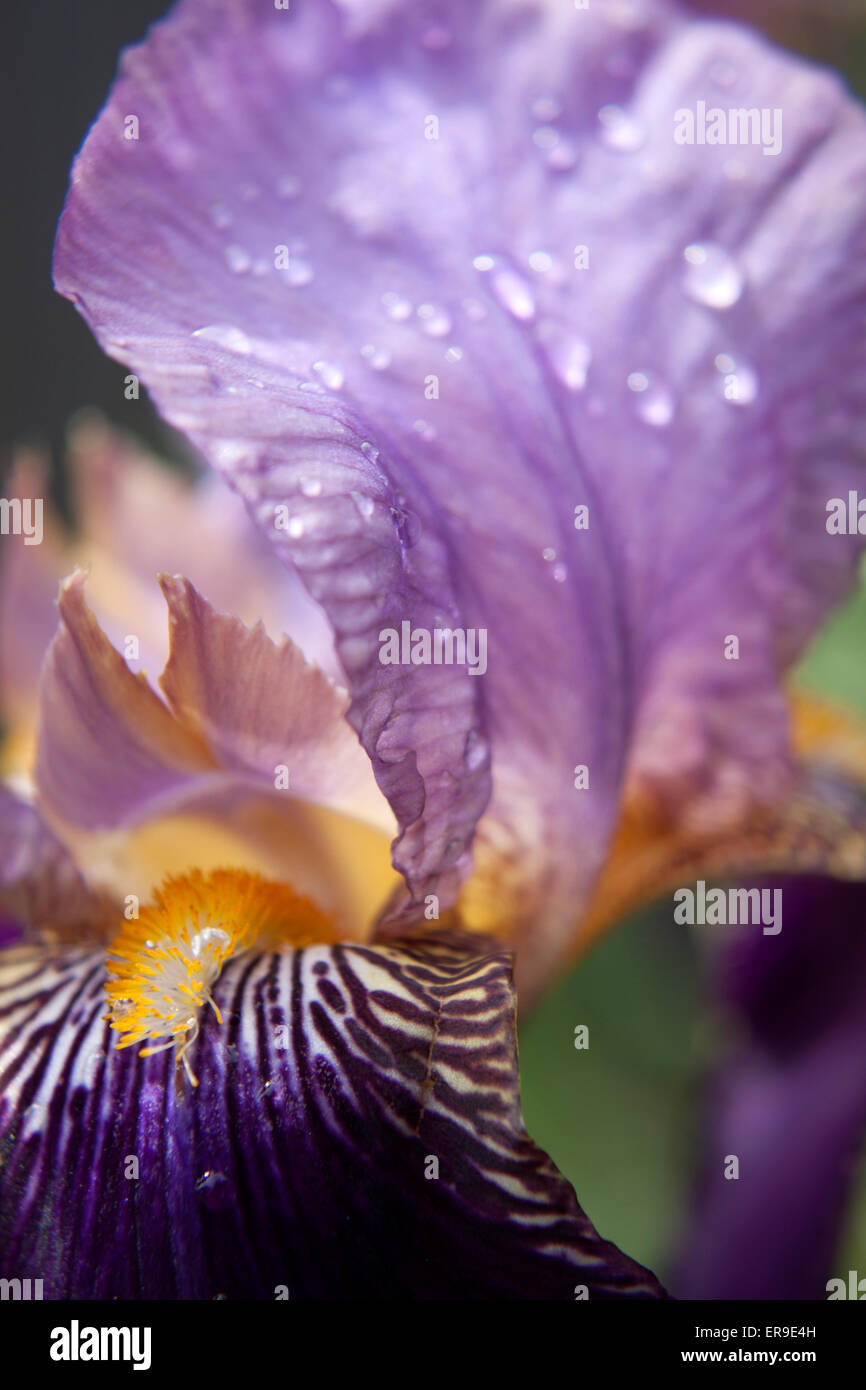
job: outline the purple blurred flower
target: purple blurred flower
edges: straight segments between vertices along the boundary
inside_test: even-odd
[[[847,1271],[834,1270],[833,1261],[866,1128],[864,1061],[866,1057],[866,890],[863,885],[804,878],[783,883],[786,928],[777,942],[760,934],[745,936],[721,955],[715,994],[737,1024],[741,1041],[711,1089],[702,1163],[691,1227],[673,1287],[678,1297],[709,1299],[750,1298],[825,1299],[829,1273],[847,1279]],[[737,1155],[740,1170],[737,1182],[724,1180],[725,1156]]]
[[[227,968],[217,990],[236,1007],[237,1073],[213,1026],[204,1026],[194,1111],[170,1102],[164,1060],[116,1067],[92,1089],[63,1069],[68,1041],[46,1057],[59,1108],[71,1090],[73,1118],[52,1112],[51,1143],[68,1145],[87,1109],[104,1174],[138,1125],[150,1144],[164,1103],[171,1113],[160,1161],[189,1177],[207,1139],[218,1155],[218,1180],[199,1205],[184,1187],[170,1219],[208,1252],[181,1294],[215,1279],[263,1288],[291,1243],[296,1281],[310,1293],[337,1289],[335,1228],[304,1221],[302,1192],[336,1215],[350,1188],[365,1115],[380,1145],[353,1208],[352,1267],[389,1290],[411,1276],[412,1261],[383,1281],[375,1232],[413,1220],[420,1249],[440,1250],[414,1146],[397,1163],[398,1137],[433,1124],[426,1152],[455,1155],[442,1271],[468,1234],[467,1286],[570,1296],[576,1268],[597,1295],[655,1291],[642,1272],[607,1247],[594,1280],[585,1272],[594,1235],[562,1182],[528,1146],[519,1118],[509,992],[485,938],[424,938],[429,901],[510,942],[530,993],[629,896],[654,890],[692,864],[752,857],[776,867],[835,868],[838,784],[805,779],[792,756],[782,678],[826,610],[850,585],[859,539],[827,535],[825,501],[857,485],[864,438],[866,126],[839,84],[726,23],[700,23],[668,3],[555,7],[532,0],[481,3],[300,0],[289,11],[226,0],[186,0],[124,62],[110,98],[77,160],[55,250],[56,285],[79,305],[104,347],[141,377],[161,411],[233,485],[276,552],[296,569],[330,624],[349,691],[348,715],[399,826],[393,859],[405,882],[378,926],[382,941],[413,931],[412,944],[366,947],[350,966],[341,947],[315,979],[305,951]],[[165,795],[129,722],[112,742],[96,735],[94,693],[109,715],[122,674],[85,617],[76,580],[43,684],[42,797],[73,825],[130,815],[142,796]],[[256,691],[240,634],[208,654],[203,634],[220,625],[186,585],[170,584],[168,598],[186,617],[192,724],[219,734],[217,763],[249,775],[235,732]],[[488,671],[476,680],[466,664],[382,664],[383,632],[485,632]],[[680,144],[681,116],[710,108],[780,113],[778,147],[756,143]],[[21,1260],[54,1249],[61,1287],[76,1287],[68,1253],[80,1235],[58,1176],[43,1231],[15,1228]],[[56,1037],[91,1007],[97,970],[58,969]],[[162,1249],[122,1290],[161,1288],[182,1255],[161,1227]],[[269,1001],[294,1020],[290,1059],[272,1056],[261,1031]],[[176,780],[207,779],[186,731],[173,758]],[[108,1139],[101,1128],[105,1096],[121,1099],[128,1132]],[[131,1242],[143,1213],[118,1179],[112,1189]],[[861,807],[846,844],[846,872],[866,865]],[[611,840],[617,821],[632,876],[611,886]],[[279,1239],[255,1219],[279,1174]],[[477,1274],[500,1215],[502,1274]],[[528,1238],[540,1206],[555,1229],[556,1255]],[[385,1202],[411,1154],[410,1205]],[[269,688],[268,721],[279,718],[278,682]],[[524,1206],[503,1197],[519,1174]],[[493,1053],[476,1055],[489,1020]],[[808,845],[790,835],[808,814]],[[6,1118],[31,1100],[27,1081]],[[21,1183],[34,1171],[20,1142]],[[118,767],[141,775],[117,790]]]

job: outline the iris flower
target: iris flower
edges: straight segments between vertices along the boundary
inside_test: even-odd
[[[289,8],[243,0],[183,0],[124,61],[75,165],[55,251],[55,282],[161,411],[243,500],[260,542],[230,540],[187,498],[174,570],[206,549],[227,603],[178,574],[162,578],[172,644],[158,694],[123,645],[137,630],[115,588],[120,651],[89,611],[82,571],[62,583],[59,626],[41,670],[32,798],[5,795],[7,916],[25,936],[4,954],[0,1207],[4,1273],[44,1278],[50,1297],[661,1297],[656,1278],[596,1234],[566,1181],[526,1135],[520,1114],[511,959],[523,1004],[634,903],[703,874],[795,870],[857,878],[866,868],[863,801],[849,780],[857,735],[842,715],[786,696],[784,678],[826,612],[852,585],[860,537],[828,534],[826,502],[857,486],[863,449],[866,143],[863,116],[838,82],[733,24],[700,20],[670,3],[298,1]],[[780,145],[682,143],[674,134],[698,104],[782,113]],[[484,633],[485,663],[382,660],[387,634]],[[247,583],[246,554],[263,569],[273,633],[239,621],[230,591]],[[270,560],[281,560],[304,585],[271,579]]]

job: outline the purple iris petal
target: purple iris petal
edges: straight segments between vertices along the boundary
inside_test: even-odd
[[[142,668],[156,673],[164,659],[165,607],[153,581],[157,573],[183,570],[214,606],[252,624],[261,619],[274,635],[286,631],[328,675],[338,674],[331,629],[297,577],[262,542],[240,499],[211,471],[189,480],[163,464],[130,438],[91,414],[72,422],[67,454],[70,507],[77,526],[70,532],[52,504],[45,469],[23,450],[5,487],[10,498],[43,500],[42,543],[35,547],[26,536],[6,535],[0,570],[0,697],[4,716],[15,728],[31,724],[40,667],[57,626],[57,586],[77,562],[93,563],[88,595],[115,646],[125,648],[129,633],[137,637]]]
[[[581,1285],[591,1299],[665,1297],[652,1275],[600,1239],[580,1209],[570,1186],[525,1134],[519,1108],[513,998],[508,957],[478,940],[455,939],[388,947],[320,947],[261,957],[241,956],[226,968],[214,993],[225,1023],[208,1016],[195,1052],[200,1088],[175,1087],[173,1059],[112,1051],[104,1013],[102,956],[79,951],[3,952],[0,974],[0,1145],[0,1247],[3,1276],[43,1278],[46,1297],[55,1298],[513,1298],[574,1299]]]
[[[181,726],[141,674],[134,674],[106,638],[84,600],[84,574],[78,571],[62,584],[59,602],[61,622],[46,659],[42,674],[36,767],[36,779],[45,813],[53,820],[78,830],[117,827],[171,805],[180,792],[204,787],[216,768],[215,760],[194,732]]]
[[[216,612],[185,578],[163,576],[161,582],[169,613],[172,652],[159,684],[177,720],[200,737],[224,769],[273,785],[275,767],[285,766],[293,796],[367,819],[389,831],[394,827],[387,806],[373,781],[368,760],[345,721],[346,693],[332,684],[289,640],[273,644],[261,624],[250,630],[235,619]]]
[[[267,874],[313,897],[349,938],[367,934],[394,877],[387,865],[387,837],[393,832],[393,817],[373,778],[369,761],[344,717],[347,698],[288,641],[273,643],[260,624],[250,630],[233,617],[216,612],[181,576],[161,578],[170,629],[170,656],[160,681],[162,701],[141,671],[134,673],[104,635],[86,604],[84,575],[79,571],[63,584],[59,602],[61,623],[46,658],[40,687],[36,779],[41,812],[75,848],[82,866],[112,887],[116,899],[153,890],[152,876],[138,877],[142,870],[110,868],[120,838],[143,825],[166,835],[166,818],[199,818],[234,837],[236,854],[250,853]],[[185,851],[194,858],[201,848],[193,835]],[[347,840],[367,866],[355,868]]]
[[[119,589],[115,609],[103,615],[110,638],[121,649],[128,632],[138,633],[147,616],[146,601],[151,594],[159,612],[160,629],[165,628],[162,601],[153,584],[157,573],[183,571],[214,607],[252,623],[261,619],[274,635],[288,629],[294,641],[303,641],[308,655],[331,673],[335,663],[328,625],[297,579],[262,543],[239,498],[227,490],[218,477],[208,471],[191,480],[166,467],[134,441],[96,417],[85,417],[70,429],[68,468],[73,513],[80,529],[75,538],[67,537],[67,549],[54,570],[49,641],[56,625],[56,583],[72,568],[72,559],[94,561],[90,591],[106,571],[105,557],[120,559],[141,590]],[[161,653],[141,651],[144,668],[156,672]],[[12,611],[8,626],[18,633],[17,615]]]
[[[273,792],[275,770],[285,767],[293,796],[388,824],[387,809],[370,775],[368,762],[344,720],[345,696],[287,640],[274,644],[260,624],[250,630],[233,617],[218,613],[182,576],[161,577],[170,630],[170,656],[160,681],[163,701],[140,672],[134,674],[103,633],[85,601],[85,576],[79,571],[63,583],[59,603],[61,622],[47,656],[42,674],[36,777],[42,807],[51,818],[73,831],[125,827],[204,798],[232,777],[254,782],[260,790]]]
[[[719,999],[746,1034],[713,1084],[708,1107],[709,1122],[690,1233],[673,1289],[680,1298],[824,1299],[829,1277],[848,1277],[834,1262],[858,1154],[866,1129],[866,931],[866,889],[861,885],[808,878],[784,882],[785,925],[778,938],[749,933],[724,953],[718,984]],[[723,1173],[726,1155],[739,1156],[739,1179],[726,1181]]]
[[[667,4],[589,6],[296,3],[291,9],[186,0],[131,53],[77,163],[56,246],[56,284],[79,305],[106,349],[141,375],[161,410],[243,494],[254,517],[330,615],[353,698],[350,715],[403,828],[395,855],[415,899],[436,885],[447,901],[467,867],[473,829],[493,790],[489,813],[512,845],[534,854],[540,891],[519,909],[534,932],[530,964],[538,977],[561,955],[608,838],[626,758],[672,812],[719,819],[781,794],[787,770],[786,724],[778,676],[851,577],[855,542],[825,532],[825,500],[854,484],[863,428],[866,143],[863,118],[837,82],[731,25],[700,22]],[[379,633],[402,625],[487,630],[489,672],[474,680],[467,668],[379,664]],[[676,112],[701,104],[762,110],[782,112],[781,148],[676,143]],[[739,661],[723,659],[728,635],[739,637]],[[589,790],[574,791],[578,764],[589,767]],[[588,507],[589,529],[575,528],[575,508]]]
[[[71,856],[46,824],[37,809],[0,784],[0,943],[5,944],[26,927],[49,933],[49,939],[61,933],[82,932],[96,937],[105,926],[107,905],[102,895],[86,885]]]

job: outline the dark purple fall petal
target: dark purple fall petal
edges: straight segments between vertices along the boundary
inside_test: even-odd
[[[571,937],[611,829],[626,761],[671,813],[728,820],[785,790],[788,728],[778,677],[851,578],[855,542],[825,533],[825,503],[860,478],[866,265],[866,142],[863,119],[838,82],[728,23],[702,23],[671,5],[569,7],[534,3],[292,5],[185,0],[131,52],[77,162],[56,245],[56,285],[77,303],[107,351],[139,373],[161,410],[245,496],[251,513],[329,614],[352,695],[350,714],[402,828],[395,855],[415,902],[435,887],[447,903],[468,866],[473,829],[491,794],[493,837],[533,866],[515,935],[532,939],[522,964],[543,979]],[[380,666],[377,634],[401,624],[488,629],[488,674],[474,680],[463,667]],[[783,110],[783,148],[681,146],[673,140],[674,112],[702,101]],[[589,765],[590,790],[574,794],[575,765]],[[740,636],[740,661],[722,659],[727,634]],[[590,529],[575,530],[574,508],[589,507]],[[126,116],[138,118],[138,140],[124,139]],[[430,375],[439,378],[439,399],[424,399]]]
[[[519,1108],[513,998],[508,957],[473,937],[384,947],[321,947],[261,957],[241,956],[227,966],[215,992],[225,1023],[207,1017],[194,1056],[201,1086],[192,1092],[168,1054],[147,1059],[111,1049],[104,1011],[102,956],[69,949],[54,953],[7,950],[0,959],[0,1245],[3,1276],[43,1278],[46,1298],[233,1298],[574,1299],[579,1285],[594,1299],[665,1297],[652,1275],[599,1238],[575,1200],[571,1187],[526,1135]]]
[[[825,1299],[828,1278],[847,1275],[834,1262],[866,1126],[866,888],[862,885],[807,878],[782,882],[785,928],[777,938],[749,932],[722,955],[717,980],[718,999],[746,1035],[712,1085],[707,1107],[708,1124],[690,1232],[672,1289],[679,1297],[702,1299]],[[739,1156],[739,1180],[726,1181],[722,1174],[726,1154]]]

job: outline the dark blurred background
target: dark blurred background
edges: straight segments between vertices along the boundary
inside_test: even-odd
[[[144,394],[137,403],[123,397],[123,367],[105,358],[73,306],[53,291],[50,270],[54,233],[65,195],[71,162],[108,92],[121,48],[142,38],[148,25],[169,8],[166,0],[13,0],[3,6],[0,99],[2,106],[2,240],[3,368],[0,374],[0,469],[7,464],[10,445],[32,442],[48,443],[56,460],[60,457],[67,418],[82,406],[95,405],[121,424],[164,448],[165,437]]]

